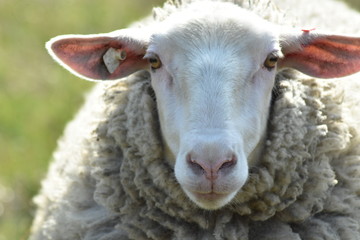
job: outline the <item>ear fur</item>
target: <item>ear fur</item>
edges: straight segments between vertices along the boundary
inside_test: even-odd
[[[316,33],[316,32],[303,31],[302,33],[292,34],[287,33],[282,36],[281,43],[282,50],[284,57],[279,62],[278,68],[283,68],[287,67],[294,68],[308,75],[323,78],[333,78],[346,76],[360,71],[360,38],[358,37],[337,35]]]
[[[56,37],[47,42],[46,47],[51,56],[64,67],[72,73],[82,78],[89,80],[110,80],[122,78],[136,71],[147,68],[147,61],[143,59],[148,43],[148,39],[146,35],[141,35],[137,29],[132,30],[126,29],[107,34],[85,35],[64,35]]]

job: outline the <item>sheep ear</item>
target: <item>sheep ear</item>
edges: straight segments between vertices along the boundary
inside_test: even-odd
[[[147,46],[147,41],[146,37],[140,36],[137,30],[121,30],[109,34],[87,35],[67,35],[59,36],[50,40],[46,45],[46,47],[53,58],[68,70],[79,77],[89,80],[110,80],[122,78],[136,71],[147,68],[148,63],[143,58],[145,54]]]
[[[333,78],[346,76],[360,71],[360,38],[356,37],[324,34],[320,34],[307,30],[303,30],[303,32],[299,34],[283,34],[281,41],[281,45],[284,58],[280,59],[278,67],[281,68],[287,67],[294,68],[308,75],[323,78]]]

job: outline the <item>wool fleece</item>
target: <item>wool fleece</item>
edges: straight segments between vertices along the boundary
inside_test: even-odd
[[[230,204],[219,210],[211,212],[200,209],[188,199],[176,181],[172,166],[162,157],[162,147],[155,98],[150,83],[150,75],[144,71],[131,76],[127,80],[99,85],[88,97],[88,101],[73,123],[69,125],[57,152],[41,194],[36,200],[40,208],[35,222],[33,239],[247,239],[251,240],[270,239],[328,239],[349,240],[360,239],[360,142],[356,126],[346,121],[344,114],[343,91],[332,81],[318,80],[285,72],[278,75],[269,122],[267,140],[263,155],[258,164],[250,169],[250,177],[247,183]]]

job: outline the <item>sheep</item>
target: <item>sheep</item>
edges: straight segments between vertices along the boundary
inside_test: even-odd
[[[345,80],[318,79],[343,77],[360,71],[360,38],[325,33],[311,29],[291,28],[291,24],[275,4],[264,0],[210,1],[185,0],[168,2],[161,8],[155,9],[154,18],[145,20],[128,28],[105,34],[59,36],[49,41],[46,46],[53,58],[72,73],[84,79],[100,81],[88,95],[86,103],[65,131],[36,201],[38,208],[32,228],[31,239],[230,239],[253,240],[324,239],[351,240],[360,239],[360,147],[358,103],[356,75],[348,77],[346,91],[341,88]],[[332,1],[328,13],[343,5]],[[360,22],[360,17],[348,10],[355,18],[351,20]]]

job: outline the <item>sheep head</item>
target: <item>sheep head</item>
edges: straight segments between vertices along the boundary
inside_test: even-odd
[[[127,29],[105,34],[89,35],[85,36],[71,35],[60,36],[51,40],[47,45],[48,50],[55,59],[73,73],[86,79],[95,80],[106,80],[119,79],[141,69],[149,70],[151,77],[151,84],[155,92],[166,158],[174,167],[174,173],[180,185],[189,198],[202,208],[212,210],[220,208],[230,202],[247,181],[249,166],[255,164],[260,155],[266,133],[266,129],[272,90],[276,73],[280,68],[291,67],[313,76],[327,78],[348,75],[360,70],[360,38],[314,33],[316,32],[284,29],[266,21],[256,15],[230,3],[210,2],[196,2],[181,8],[162,22],[154,23],[151,27]]]

